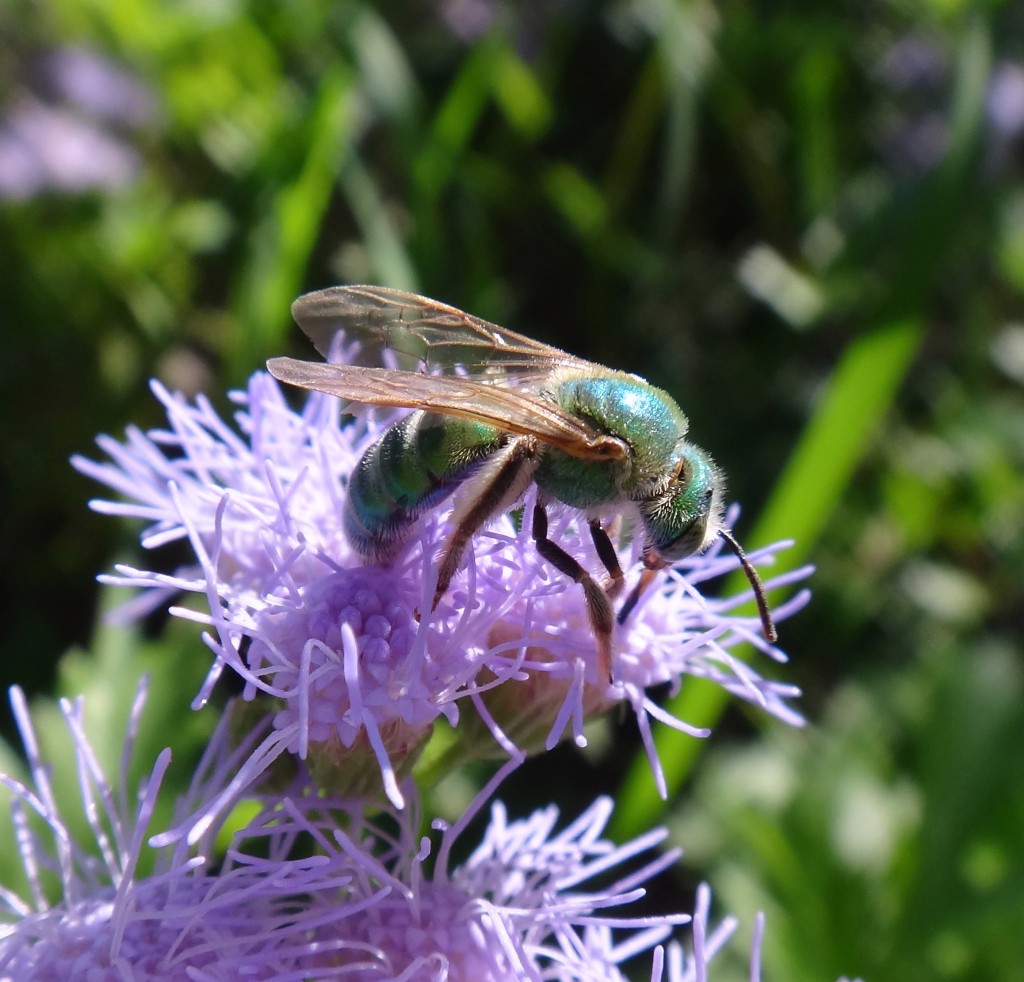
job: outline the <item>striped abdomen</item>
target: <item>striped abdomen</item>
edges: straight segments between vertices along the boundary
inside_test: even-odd
[[[485,424],[417,411],[392,426],[365,453],[350,478],[344,513],[344,527],[352,546],[365,558],[380,562],[389,562],[405,541],[416,519],[448,496],[492,454],[507,442],[509,434]]]

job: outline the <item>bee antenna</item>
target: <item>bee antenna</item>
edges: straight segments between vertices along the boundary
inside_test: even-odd
[[[719,535],[736,555],[747,578],[752,588],[760,617],[763,633],[769,643],[774,644],[778,638],[776,628],[767,602],[763,585],[760,576],[731,532],[723,527],[719,531]]]

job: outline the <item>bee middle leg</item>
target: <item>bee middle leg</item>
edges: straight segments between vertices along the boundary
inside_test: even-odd
[[[589,617],[598,647],[599,664],[602,673],[609,681],[613,681],[611,640],[614,627],[614,614],[608,595],[578,561],[548,537],[548,517],[544,505],[538,501],[534,506],[532,533],[538,553],[559,571],[583,587]],[[612,544],[608,541],[609,550]]]

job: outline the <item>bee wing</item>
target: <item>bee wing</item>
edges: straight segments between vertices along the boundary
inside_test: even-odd
[[[325,358],[332,340],[339,331],[360,344],[359,363],[378,364],[384,348],[416,360],[420,370],[429,373],[460,367],[465,375],[483,377],[495,383],[507,372],[520,379],[540,377],[561,366],[589,367],[589,363],[550,346],[495,325],[450,306],[419,295],[383,287],[354,285],[334,287],[301,296],[292,306],[293,317]]]
[[[413,408],[485,423],[507,432],[532,436],[577,458],[592,460],[624,459],[628,452],[622,442],[591,427],[583,420],[563,412],[557,405],[535,394],[494,385],[469,377],[431,375],[381,368],[303,361],[280,356],[267,362],[271,374],[280,381],[342,398],[347,401],[380,406]]]

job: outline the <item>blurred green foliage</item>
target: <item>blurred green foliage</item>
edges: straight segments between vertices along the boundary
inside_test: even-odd
[[[811,726],[794,734],[723,705],[702,685],[684,686],[680,710],[689,721],[720,723],[710,745],[661,736],[675,792],[665,811],[641,766],[622,785],[621,832],[667,818],[723,900],[749,924],[758,906],[768,911],[767,978],[1016,979],[1024,956],[1024,798],[1021,640],[1024,634],[1024,323],[1024,12],[1019,5],[948,0],[764,4],[727,0],[570,0],[541,4],[448,0],[436,4],[189,2],[54,0],[8,4],[0,15],[0,344],[2,658],[6,678],[36,692],[106,694],[98,729],[117,735],[143,662],[158,672],[142,758],[173,734],[186,756],[203,738],[187,707],[206,662],[198,638],[151,618],[141,636],[95,625],[95,575],[134,550],[134,532],[85,511],[92,489],[68,469],[69,454],[89,451],[94,433],[159,422],[146,379],[223,398],[269,355],[304,350],[287,312],[304,289],[363,280],[416,289],[610,365],[638,371],[679,396],[701,445],[713,449],[745,511],[737,532],[748,547],[794,536],[793,560],[817,564],[813,605],[781,630]],[[633,731],[611,723],[597,731],[585,766],[566,769],[564,747],[508,792],[548,802],[548,778],[583,801],[618,784],[637,748]]]

